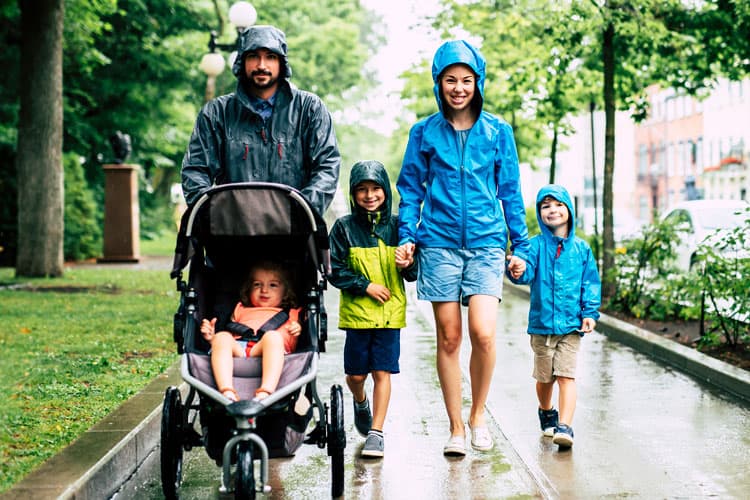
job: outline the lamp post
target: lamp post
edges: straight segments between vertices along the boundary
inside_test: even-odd
[[[208,44],[209,52],[203,56],[199,65],[199,69],[205,73],[207,77],[205,96],[206,103],[213,98],[215,94],[216,80],[217,76],[223,71],[225,64],[224,57],[215,50],[219,49],[230,52],[226,62],[231,68],[237,55],[237,51],[240,41],[240,34],[247,28],[253,25],[257,18],[257,13],[255,9],[249,2],[240,1],[233,4],[230,8],[228,14],[230,22],[236,29],[236,38],[234,43],[218,43],[217,40],[218,35],[216,31],[210,31],[210,39]]]

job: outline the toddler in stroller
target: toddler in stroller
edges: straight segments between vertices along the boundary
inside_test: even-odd
[[[234,490],[235,498],[255,498],[256,492],[268,492],[268,458],[293,455],[303,441],[327,449],[331,457],[332,497],[343,494],[343,454],[345,443],[342,391],[340,385],[332,385],[330,405],[323,403],[317,394],[316,377],[320,353],[325,351],[326,323],[323,295],[329,270],[328,239],[324,221],[296,189],[274,183],[243,183],[219,185],[204,193],[184,215],[178,237],[172,274],[181,296],[175,319],[174,335],[181,358],[181,374],[188,388],[169,387],[166,392],[162,412],[161,460],[162,488],[166,498],[178,498],[181,481],[183,452],[201,445],[222,469],[222,492]],[[281,265],[267,273],[281,279],[266,283],[286,281],[287,299],[297,297],[296,303],[252,302],[252,290],[238,295],[243,280],[252,273],[255,284],[259,269],[266,272],[269,259]],[[283,309],[298,305],[299,317],[290,319],[272,313],[246,327],[242,315],[257,308],[236,303],[250,297],[250,304]],[[257,329],[266,331],[258,343],[243,351],[235,338],[244,336],[252,342]],[[269,348],[278,339],[286,340],[286,349]],[[188,280],[183,280],[182,271],[189,264]],[[312,431],[305,435],[312,419],[316,423]],[[282,362],[272,354],[284,352]],[[256,476],[255,460],[260,460]]]

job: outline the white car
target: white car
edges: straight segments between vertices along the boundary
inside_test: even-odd
[[[729,230],[741,226],[750,215],[748,211],[750,204],[742,200],[695,200],[677,203],[667,214],[664,219],[675,222],[681,230],[680,239],[675,249],[676,257],[676,264],[679,270],[689,271],[695,262],[696,252],[700,244],[708,237],[720,230]]]

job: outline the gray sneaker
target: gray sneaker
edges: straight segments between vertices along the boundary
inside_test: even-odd
[[[382,433],[370,431],[367,436],[364,446],[361,452],[361,457],[375,458],[384,457],[384,438]]]
[[[359,407],[353,397],[354,417],[355,429],[364,437],[367,437],[372,424],[372,417],[368,399],[365,399],[363,407]]]

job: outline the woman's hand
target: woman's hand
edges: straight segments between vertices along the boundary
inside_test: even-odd
[[[413,259],[415,250],[415,243],[406,243],[396,248],[395,253],[395,261],[398,268],[404,268],[408,267],[413,263]]]
[[[200,326],[200,330],[202,335],[204,339],[210,343],[212,342],[215,335],[215,325],[218,318],[214,318],[209,321],[208,319],[203,319]]]

